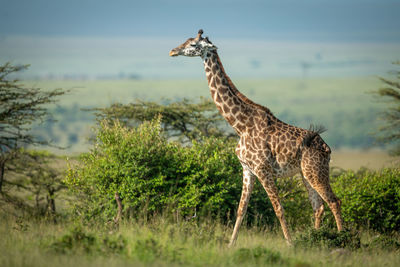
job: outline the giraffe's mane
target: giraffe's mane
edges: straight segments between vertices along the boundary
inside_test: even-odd
[[[229,77],[226,73],[219,57],[217,52],[215,51],[216,56],[218,63],[221,68],[221,71],[224,73],[226,78],[229,85],[238,97],[244,102],[258,109],[260,109],[273,116],[273,114],[270,109],[266,107],[256,103],[251,100],[238,90]]]

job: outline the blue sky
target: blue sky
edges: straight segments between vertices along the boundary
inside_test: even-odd
[[[122,72],[135,74],[145,78],[198,77],[199,69],[193,65],[202,65],[196,60],[172,59],[167,56],[169,50],[195,34],[200,27],[219,48],[226,69],[239,76],[254,76],[262,78],[274,76],[304,76],[304,65],[310,66],[309,75],[322,76],[367,75],[386,73],[392,67],[390,62],[400,58],[400,1],[386,0],[302,0],[252,0],[242,1],[212,0],[192,1],[172,0],[134,1],[120,0],[116,1],[94,0],[0,0],[0,60],[32,65],[29,72],[31,76],[56,75],[115,75]]]
[[[198,1],[166,0],[131,1],[125,0],[70,0],[66,1],[54,0],[1,0],[0,19],[0,34],[5,35],[83,36],[120,37],[150,36],[167,37],[176,37],[191,33],[194,29],[203,28],[211,34],[224,38],[279,39],[333,41],[400,41],[400,1],[386,0],[302,0],[282,0],[278,1],[264,0],[231,1],[205,0]]]

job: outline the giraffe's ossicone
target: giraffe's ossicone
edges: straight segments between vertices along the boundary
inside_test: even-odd
[[[280,222],[286,240],[290,243],[291,238],[285,218],[283,208],[280,202],[276,185],[274,179],[278,177],[289,177],[301,172],[314,213],[315,228],[319,228],[324,209],[323,201],[327,202],[335,217],[338,230],[342,231],[342,220],[340,208],[340,201],[332,191],[329,180],[329,164],[331,151],[329,147],[320,136],[322,128],[303,129],[283,122],[276,118],[268,108],[255,103],[239,92],[225,72],[217,52],[217,47],[207,38],[202,37],[203,31],[200,29],[196,37],[187,39],[187,41],[170,51],[170,56],[176,56],[180,55],[193,57],[198,56],[202,58],[211,95],[220,113],[236,131],[240,138],[235,152],[243,167],[243,187],[234,230],[230,241],[230,245],[234,244],[237,238],[239,228],[246,212],[256,176],[269,196],[275,212]]]

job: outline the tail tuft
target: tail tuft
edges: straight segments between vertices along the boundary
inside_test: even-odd
[[[324,132],[327,130],[324,126],[320,125],[315,125],[311,124],[308,132],[304,138],[302,142],[302,146],[305,147],[310,147],[311,144],[315,137]]]
[[[309,131],[314,132],[318,134],[322,134],[324,132],[328,130],[322,125],[316,125],[310,124]]]

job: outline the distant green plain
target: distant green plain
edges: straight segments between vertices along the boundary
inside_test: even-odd
[[[377,132],[380,124],[379,115],[388,104],[380,101],[371,93],[379,88],[382,84],[377,77],[349,77],[343,78],[282,78],[259,80],[261,79],[243,79],[233,80],[238,89],[255,102],[268,107],[280,120],[305,128],[309,127],[311,123],[324,125],[328,130],[322,137],[334,148],[368,148],[377,146],[373,137],[373,133]],[[86,140],[90,133],[90,129],[94,124],[94,117],[90,112],[80,110],[84,108],[105,107],[115,102],[128,103],[137,99],[164,103],[185,98],[197,100],[201,97],[210,98],[206,78],[195,80],[51,80],[23,81],[25,85],[45,89],[62,88],[72,90],[69,94],[62,97],[56,107],[51,107],[54,118],[59,121],[52,123],[48,122],[34,129],[36,133],[46,138],[50,138],[60,145],[69,146],[67,152],[84,152],[88,147]]]

